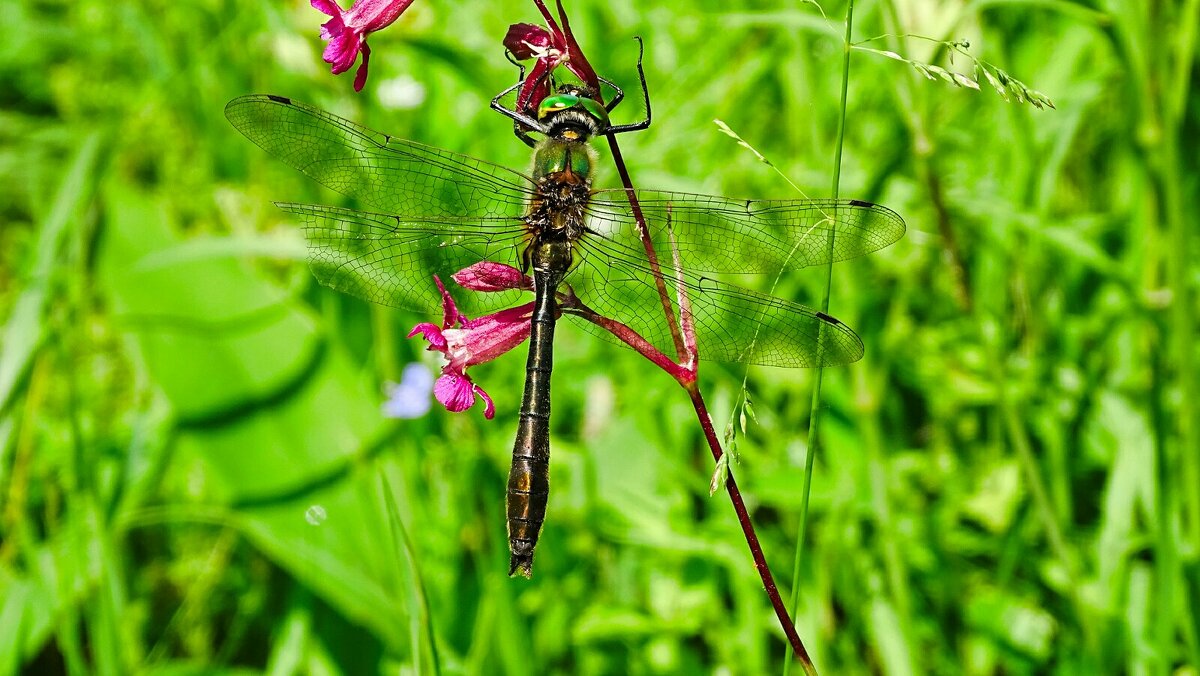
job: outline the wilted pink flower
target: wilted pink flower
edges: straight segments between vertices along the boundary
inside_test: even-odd
[[[467,267],[452,275],[452,279],[461,286],[469,290],[485,292],[501,291],[512,289],[533,290],[533,279],[512,266],[488,261],[484,261]]]
[[[445,354],[448,362],[434,386],[434,397],[452,412],[462,412],[474,405],[477,396],[485,401],[484,418],[491,419],[494,415],[494,403],[483,389],[473,382],[465,372],[468,367],[495,359],[527,339],[530,333],[530,321],[534,306],[532,302],[521,306],[504,310],[472,320],[462,315],[439,278],[435,274],[434,279],[442,295],[444,316],[442,327],[428,322],[417,324],[407,336],[411,338],[419,334],[430,343],[429,349]],[[461,274],[467,281],[467,288],[482,278],[488,278],[487,289],[479,288],[475,290],[501,290],[521,287],[524,276],[517,271],[517,278],[501,269],[510,267],[486,262],[470,267],[454,275],[456,281]],[[498,286],[505,276],[513,283],[509,286]]]
[[[328,42],[323,54],[323,60],[333,65],[331,70],[334,75],[348,71],[361,52],[363,57],[354,80],[354,91],[361,91],[367,78],[370,50],[366,42],[368,34],[385,28],[395,21],[414,0],[356,0],[349,11],[343,11],[335,0],[310,0],[313,7],[332,18],[321,26],[320,37]]]
[[[542,99],[551,94],[550,71],[563,64],[598,95],[600,91],[600,82],[594,70],[590,65],[573,35],[561,0],[557,0],[557,7],[561,24],[561,28],[549,12],[542,0],[534,0],[549,25],[549,30],[533,24],[511,24],[503,42],[504,46],[519,60],[534,58],[538,59],[521,86],[516,103],[516,109],[520,111],[536,110]]]

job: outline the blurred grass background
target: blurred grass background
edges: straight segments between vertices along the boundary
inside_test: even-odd
[[[319,14],[305,3],[4,1],[0,76],[0,673],[634,673],[768,673],[780,670],[785,647],[726,498],[706,496],[712,464],[682,390],[638,356],[563,323],[555,349],[552,494],[533,581],[508,579],[503,494],[524,369],[523,349],[471,372],[497,400],[496,420],[436,410],[415,421],[382,418],[383,385],[411,361],[438,362],[403,335],[421,316],[376,308],[318,287],[305,269],[302,237],[271,199],[337,204],[339,199],[258,150],[224,121],[224,102],[250,91],[287,95],[391,133],[523,169],[529,154],[486,101],[516,78],[499,45],[509,23],[541,21],[532,4],[418,0],[392,28],[372,36],[372,75],[362,96],[320,61]],[[1196,674],[1200,658],[1200,458],[1197,442],[1196,297],[1197,145],[1196,0],[861,0],[856,9],[856,39],[886,34],[969,40],[972,52],[1053,98],[1054,112],[927,80],[904,63],[859,52],[853,54],[842,195],[885,203],[907,219],[908,236],[881,254],[835,266],[831,312],[857,330],[868,348],[862,363],[828,371],[797,627],[823,674]],[[636,185],[753,197],[794,197],[788,185],[712,125],[720,117],[815,197],[827,195],[837,120],[843,2],[797,3],[571,1],[574,30],[599,73],[635,89],[636,34],[644,37],[655,126],[621,140]],[[782,590],[790,590],[812,373],[754,368],[747,383],[759,418],[741,441],[737,474]],[[719,425],[729,418],[744,370],[705,362],[701,382]],[[928,41],[887,37],[869,46],[970,73]],[[821,273],[786,277],[774,293],[816,304]],[[617,185],[601,142],[602,186]],[[617,121],[637,118],[636,104],[624,104]]]

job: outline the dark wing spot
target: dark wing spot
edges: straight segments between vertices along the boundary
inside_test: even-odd
[[[842,324],[839,320],[831,316],[819,311],[814,314],[817,318],[827,322],[834,325],[838,325]]]
[[[281,96],[268,94],[267,98],[278,103],[287,105],[291,105],[292,101],[289,98]]]
[[[877,206],[873,203],[856,199],[852,199],[848,201],[850,205],[858,207],[872,207]]]

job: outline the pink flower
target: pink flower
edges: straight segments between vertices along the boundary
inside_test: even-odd
[[[313,7],[332,18],[321,26],[320,37],[328,42],[323,54],[323,60],[333,65],[331,70],[334,75],[348,71],[361,51],[363,59],[356,73],[354,84],[355,91],[361,91],[366,81],[370,51],[366,41],[368,34],[385,28],[395,21],[414,0],[356,0],[349,11],[343,11],[335,0],[310,0]]]
[[[494,404],[490,396],[465,373],[468,367],[495,359],[527,339],[530,333],[530,321],[534,306],[533,302],[504,310],[472,320],[460,314],[453,300],[436,274],[434,280],[442,294],[444,315],[441,327],[431,323],[419,323],[407,334],[410,338],[419,334],[428,341],[430,350],[442,352],[448,360],[434,386],[434,397],[451,412],[461,412],[473,407],[477,396],[485,401],[484,415],[488,420],[494,417]],[[495,291],[526,287],[528,278],[509,266],[486,262],[470,266],[452,277],[466,288],[479,291]]]
[[[504,46],[519,60],[534,58],[538,59],[521,86],[516,103],[516,110],[523,111],[535,110],[542,100],[553,92],[548,74],[560,65],[564,65],[599,96],[600,83],[597,75],[587,60],[573,35],[561,1],[557,0],[557,7],[561,23],[561,29],[550,13],[542,0],[534,0],[549,25],[549,30],[533,24],[511,24],[503,42]]]
[[[533,290],[533,279],[512,266],[487,261],[483,261],[467,267],[452,275],[452,279],[461,286],[469,290],[485,292],[501,291],[512,289]]]

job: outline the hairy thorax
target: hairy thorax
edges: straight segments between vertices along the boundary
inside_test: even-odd
[[[584,213],[590,197],[590,181],[581,175],[566,171],[542,177],[538,183],[537,194],[531,201],[527,222],[534,237],[552,240],[574,241],[584,233]]]

